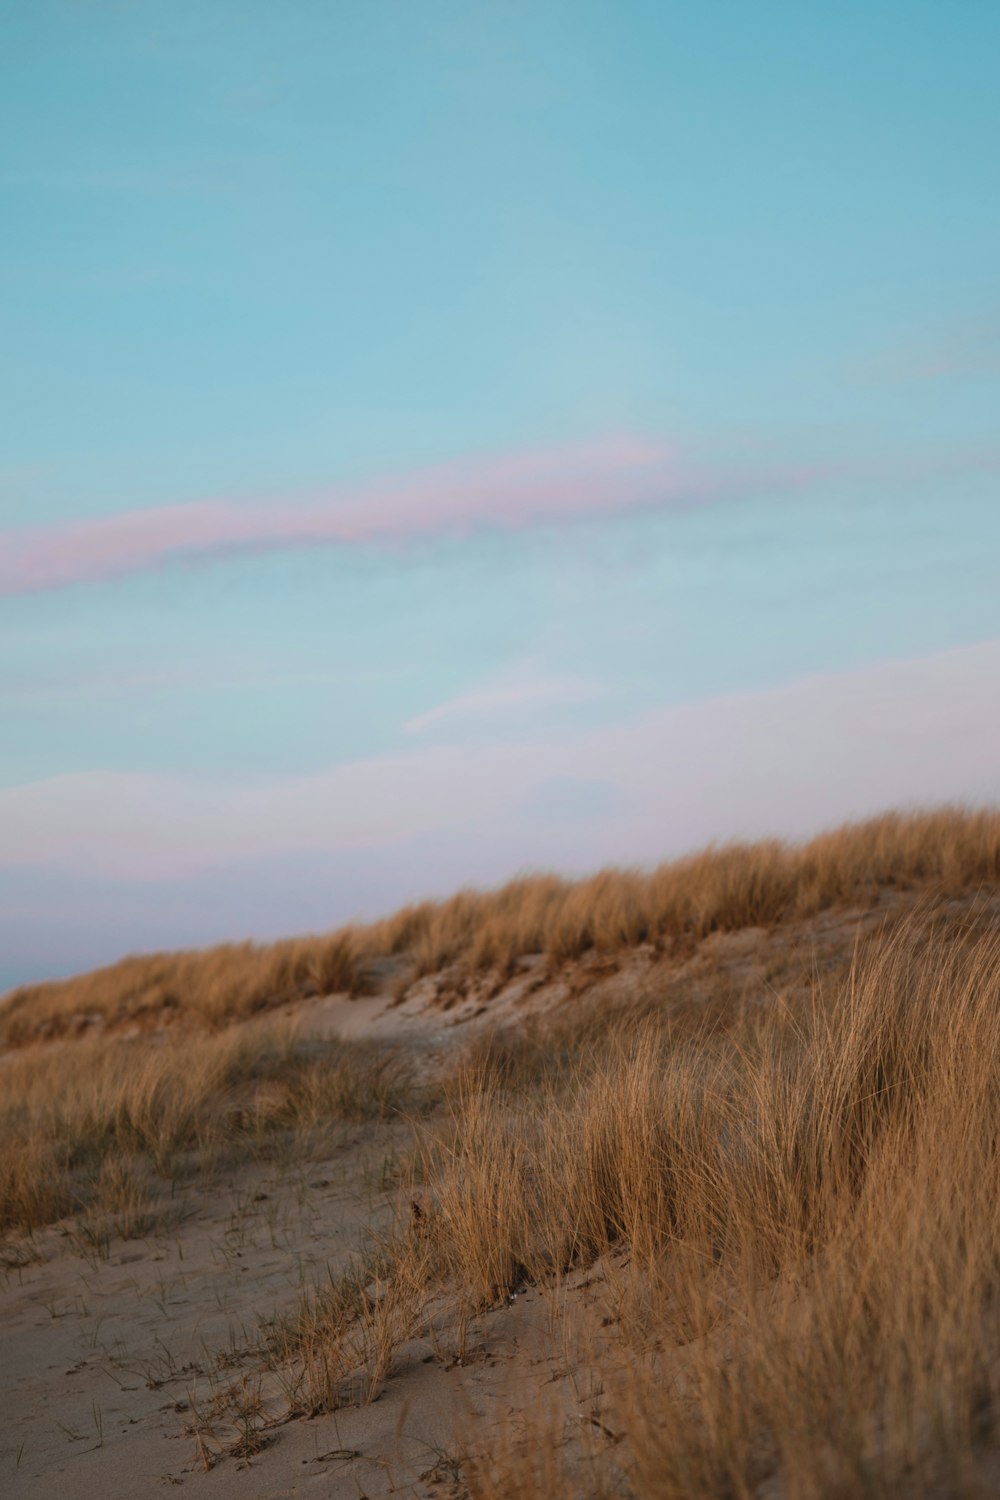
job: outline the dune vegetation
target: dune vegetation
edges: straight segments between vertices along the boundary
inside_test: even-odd
[[[215,1183],[237,1168],[242,1202],[255,1203],[262,1166],[335,1160],[342,1179],[363,1132],[380,1165],[372,1213],[351,1251],[279,1307],[241,1309],[256,1332],[187,1376],[184,1418],[201,1467],[255,1460],[295,1418],[355,1415],[406,1379],[402,1424],[427,1363],[463,1381],[471,1368],[502,1366],[509,1384],[465,1390],[454,1445],[419,1476],[437,1493],[470,1499],[791,1500],[979,1497],[997,1493],[1000,1469],[1000,813],[948,810],[852,825],[801,846],[767,843],[710,850],[646,874],[611,871],[577,883],[541,876],[410,908],[385,921],[299,942],[130,959],[92,976],[20,990],[7,1002],[0,1068],[0,1245],[16,1272],[50,1254],[53,1233],[104,1264],[117,1241],[167,1235],[178,1182]],[[505,982],[526,954],[548,975],[595,952],[620,959],[618,988],[561,991],[557,1002],[434,1032],[433,1048],[405,1029],[378,1043],[309,1033],[292,999],[381,985],[384,1011],[396,1023],[392,986],[445,970]],[[776,967],[718,968],[725,945],[738,956],[752,940]],[[442,1020],[430,989],[407,1025]],[[839,944],[820,962],[818,913]],[[654,951],[646,968],[629,970],[628,952],[642,943]],[[281,1250],[272,1225],[271,1256],[296,1260],[295,1232]],[[514,1322],[525,1297],[535,1298],[541,1320]],[[794,979],[769,979],[794,950]],[[76,1025],[91,1014],[131,1027]]]
[[[835,984],[817,987],[802,1007],[745,1013],[727,1029],[674,1028],[668,1015],[610,1032],[558,1080],[539,1074],[526,1086],[484,1070],[459,1096],[451,1136],[431,1150],[426,1172],[434,1268],[474,1306],[528,1282],[552,1283],[576,1265],[601,1265],[608,1294],[576,1358],[601,1372],[596,1445],[575,1463],[548,1441],[542,1418],[501,1459],[490,1453],[468,1467],[472,1497],[619,1494],[653,1500],[724,1496],[983,1496],[996,1493],[1000,1439],[1000,937],[994,916],[966,921],[910,921],[867,950]],[[428,1257],[426,1229],[415,1254]]]
[[[293,1022],[263,1020],[200,1035],[195,1046],[177,1031],[163,1038],[87,1038],[20,1049],[6,1056],[0,1069],[0,1229],[30,1233],[66,1215],[89,1213],[102,1230],[128,1238],[145,1235],[156,1218],[156,1203],[184,1180],[209,1175],[222,1164],[277,1155],[301,1156],[312,1149],[313,1136],[339,1121],[385,1118],[411,1096],[406,1062],[361,1044],[301,1038]]]
[[[379,959],[396,960],[404,983],[455,965],[460,977],[489,972],[506,979],[524,954],[543,954],[553,967],[590,952],[614,954],[646,942],[660,947],[695,941],[712,932],[779,923],[839,905],[874,902],[887,890],[927,890],[959,896],[1000,878],[1000,813],[947,808],[917,815],[892,813],[830,832],[799,846],[772,841],[714,847],[646,872],[611,869],[575,882],[548,875],[526,875],[494,891],[463,890],[446,900],[421,902],[368,925],[354,924],[325,935],[264,944],[226,944],[205,950],[135,956],[73,979],[21,986],[0,1002],[0,1046],[16,1046],[40,1035],[55,1036],[99,1021],[116,1024],[172,1019],[214,1027],[316,994],[367,992]]]
[[[643,1500],[689,1497],[976,1496],[993,1493],[1000,1456],[1000,1177],[1000,944],[995,907],[985,898],[958,914],[930,900],[889,929],[877,930],[838,974],[819,977],[794,1001],[696,1013],[646,995],[609,1010],[586,1005],[526,1031],[481,1034],[466,1050],[435,1111],[418,1121],[412,1161],[400,1178],[395,1232],[378,1234],[345,1275],[306,1294],[283,1322],[269,1326],[267,1368],[282,1399],[255,1409],[256,1431],[291,1414],[313,1416],[373,1402],[396,1375],[428,1358],[471,1363],[504,1344],[499,1312],[528,1287],[542,1289],[570,1388],[542,1404],[529,1389],[520,1418],[506,1433],[466,1420],[462,1447],[450,1461],[459,1493],[481,1500],[618,1495]],[[587,1441],[573,1440],[581,1389],[587,1391]],[[599,1292],[581,1304],[578,1288],[595,1284]]]

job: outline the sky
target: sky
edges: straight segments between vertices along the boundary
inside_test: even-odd
[[[991,0],[806,3],[322,0],[8,0],[0,20],[0,988],[146,949],[313,930],[528,869],[648,864],[714,840],[774,834],[794,838],[889,807],[1000,801],[1000,10]]]

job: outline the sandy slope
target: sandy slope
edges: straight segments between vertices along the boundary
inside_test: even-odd
[[[251,1458],[225,1457],[206,1472],[192,1430],[192,1405],[208,1411],[215,1394],[257,1369],[260,1346],[259,1319],[291,1305],[302,1286],[342,1267],[365,1227],[389,1219],[386,1197],[375,1187],[386,1152],[400,1144],[398,1127],[349,1136],[334,1157],[288,1176],[245,1172],[217,1193],[189,1193],[171,1235],[113,1246],[109,1259],[88,1259],[56,1232],[39,1245],[44,1261],[9,1273],[0,1300],[4,1337],[3,1494],[12,1496],[123,1500],[182,1485],[192,1495],[227,1497],[434,1495],[446,1494],[470,1419],[489,1419],[501,1426],[526,1403],[525,1373],[538,1385],[562,1381],[561,1399],[587,1420],[578,1359],[570,1382],[558,1349],[550,1349],[551,1311],[544,1295],[531,1289],[468,1328],[461,1356],[452,1337],[415,1339],[400,1352],[392,1379],[373,1405],[345,1407],[334,1415],[282,1423],[265,1431],[266,1446]],[[271,1412],[281,1414],[282,1391],[265,1381]],[[225,1419],[213,1427],[220,1445],[235,1434]]]
[[[438,1495],[456,1491],[454,1461],[463,1455],[473,1432],[493,1431],[497,1442],[515,1442],[519,1413],[545,1399],[557,1413],[561,1441],[586,1442],[602,1322],[611,1316],[602,1299],[602,1270],[578,1275],[557,1291],[531,1290],[486,1314],[460,1336],[440,1330],[404,1346],[379,1400],[309,1420],[278,1421],[288,1401],[271,1373],[260,1377],[262,1322],[291,1309],[302,1289],[342,1270],[369,1230],[388,1226],[399,1204],[391,1163],[411,1139],[406,1123],[345,1127],[326,1160],[242,1168],[165,1206],[168,1223],[147,1240],[113,1242],[106,1257],[82,1244],[68,1223],[37,1238],[30,1263],[10,1266],[0,1287],[3,1403],[0,1493],[14,1497],[126,1500],[181,1486],[194,1497]],[[440,1076],[456,1062],[460,1043],[480,1026],[563,1006],[602,974],[599,965],[573,964],[551,982],[529,961],[498,995],[488,982],[459,997],[444,974],[422,984],[397,1005],[388,993],[359,1002],[334,997],[303,1003],[302,1023],[309,1031],[376,1038],[408,1050],[426,1077]],[[696,997],[770,993],[814,965],[843,960],[858,932],[881,914],[841,912],[772,935],[755,929],[709,940],[667,968],[643,951],[602,982],[608,1000],[654,982]],[[209,1469],[200,1461],[196,1427],[213,1455],[240,1435],[229,1417],[212,1418],[213,1405],[229,1387],[253,1389],[260,1378],[266,1445],[250,1456],[223,1456]]]

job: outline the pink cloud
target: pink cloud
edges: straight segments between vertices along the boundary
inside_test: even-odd
[[[504,455],[437,466],[310,498],[268,503],[210,500],[128,511],[114,515],[0,531],[0,595],[12,595],[113,578],[179,560],[322,545],[342,546],[399,542],[436,535],[463,534],[483,529],[517,529],[671,503],[703,503],[761,487],[797,487],[816,476],[807,470],[709,472],[684,464],[674,448],[659,441],[623,436],[583,445]]]

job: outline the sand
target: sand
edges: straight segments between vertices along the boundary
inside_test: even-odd
[[[267,1321],[290,1312],[303,1291],[344,1270],[372,1230],[387,1229],[400,1205],[390,1166],[413,1139],[405,1121],[342,1128],[322,1160],[243,1166],[163,1203],[164,1220],[148,1238],[88,1247],[70,1221],[42,1233],[28,1246],[7,1245],[8,1267],[0,1284],[3,1414],[0,1442],[0,1495],[45,1500],[129,1500],[182,1486],[191,1497],[402,1496],[438,1497],[462,1494],[458,1466],[470,1443],[516,1443],[519,1417],[544,1399],[558,1415],[559,1442],[586,1442],[592,1424],[602,1322],[608,1322],[601,1267],[574,1276],[556,1290],[531,1288],[472,1322],[461,1338],[433,1330],[403,1346],[377,1400],[313,1418],[285,1419],[289,1397],[272,1371],[261,1374]],[[659,975],[655,954],[639,951],[612,976],[577,963],[547,982],[531,959],[499,993],[488,983],[454,995],[446,974],[415,987],[401,1005],[388,992],[361,1001],[331,996],[301,1004],[301,1025],[311,1033],[373,1038],[406,1049],[425,1078],[440,1078],[454,1065],[460,1044],[480,1026],[559,1009],[596,981],[619,996]],[[878,915],[854,912],[823,918],[780,937],[754,929],[707,941],[670,969],[671,985],[760,994],[793,968],[842,957],[857,931]],[[252,1391],[260,1390],[259,1451],[240,1454],[232,1414],[212,1417],[227,1390]]]

